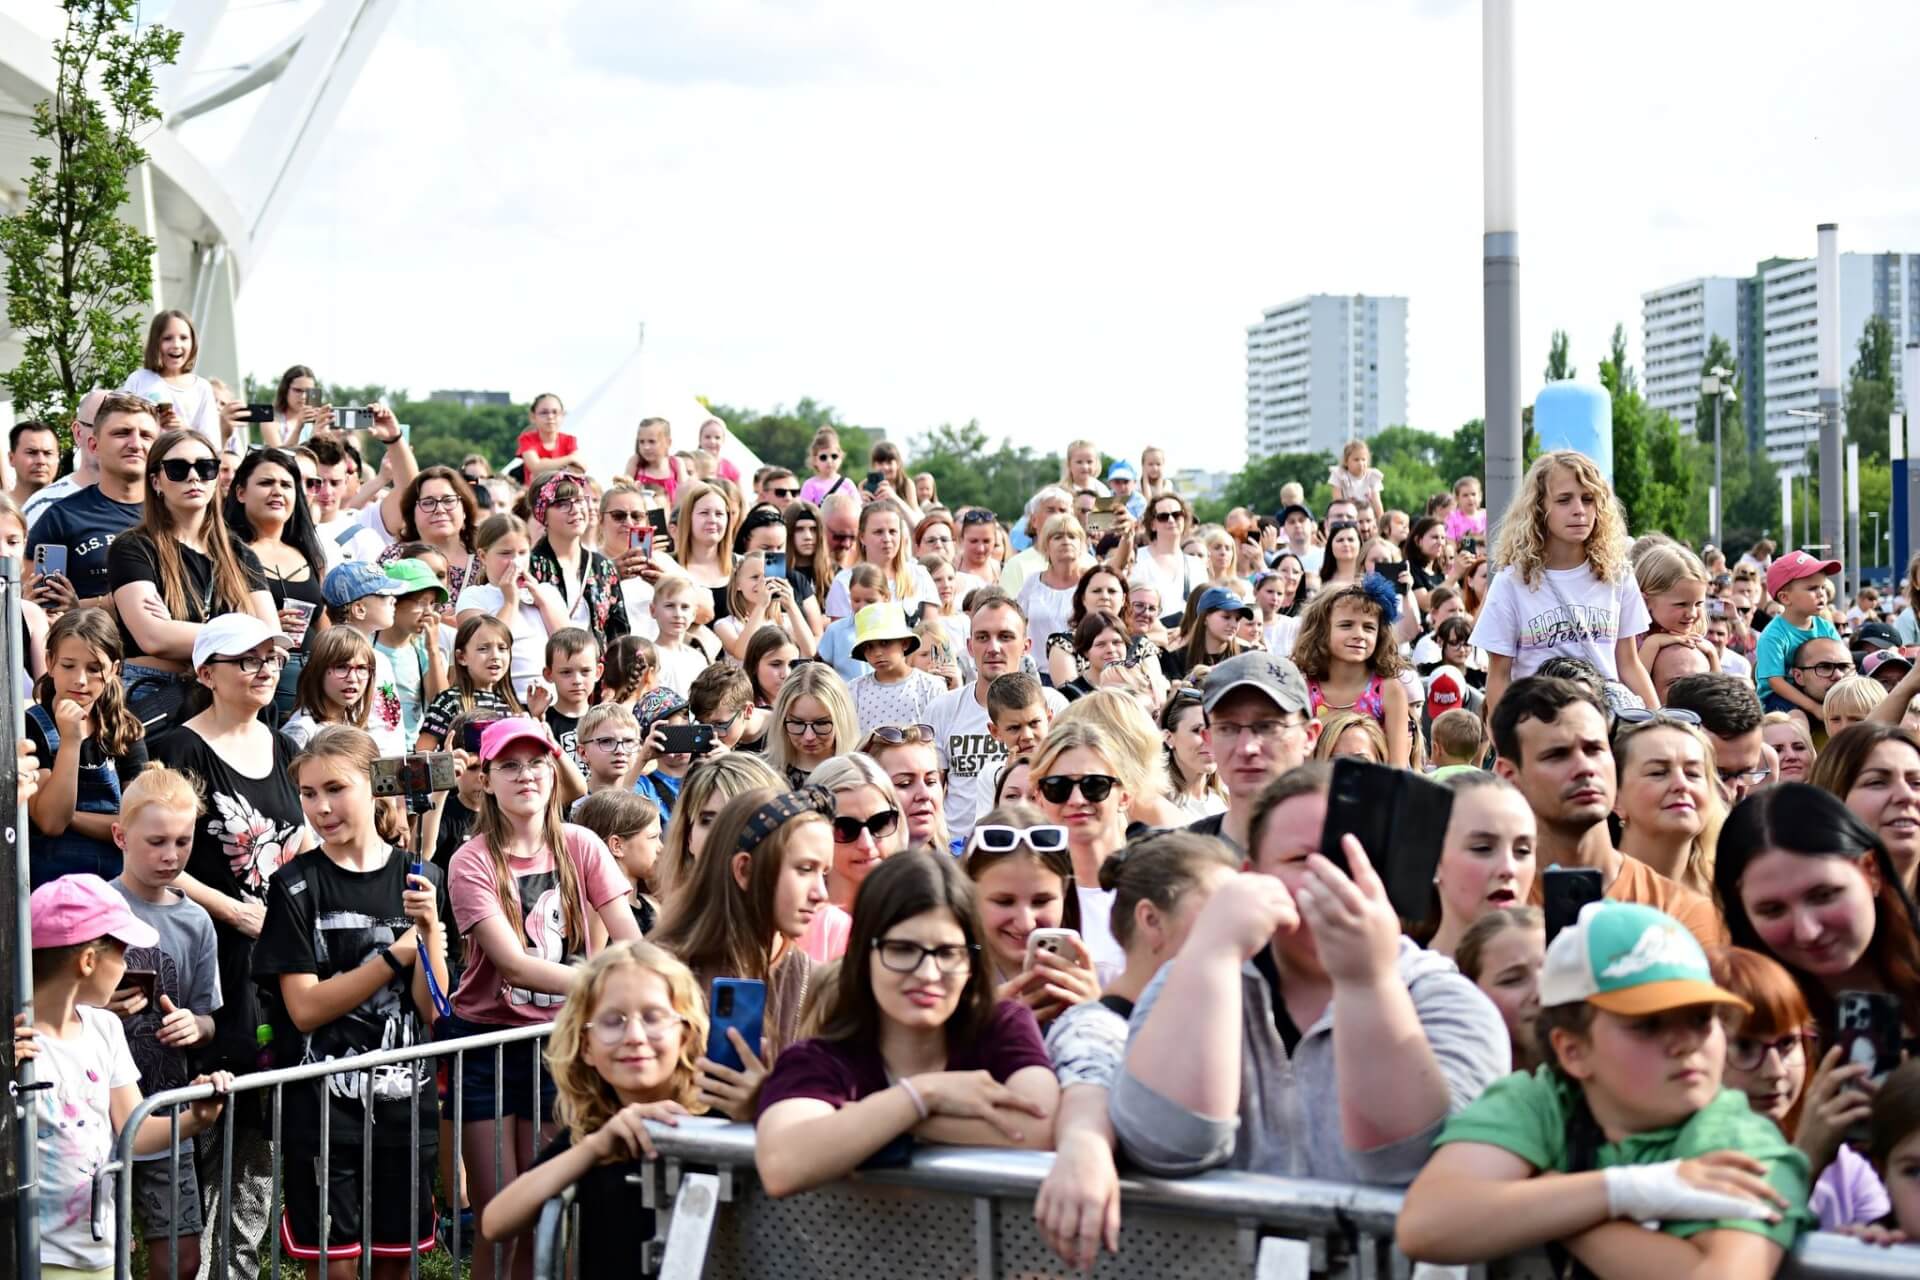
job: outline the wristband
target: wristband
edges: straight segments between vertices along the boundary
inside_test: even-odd
[[[915,1108],[920,1120],[924,1121],[930,1119],[930,1111],[922,1096],[918,1090],[907,1077],[902,1077],[896,1082],[906,1093]]]
[[[388,947],[382,947],[378,953],[379,957],[391,968],[395,975],[404,977],[407,972],[406,966],[402,964]]]

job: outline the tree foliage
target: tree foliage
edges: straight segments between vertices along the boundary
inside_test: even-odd
[[[909,470],[933,474],[941,501],[951,509],[964,505],[984,505],[1009,522],[1020,514],[1034,491],[1060,478],[1063,460],[1057,452],[1037,456],[1030,447],[1015,447],[1004,437],[995,448],[976,419],[961,425],[943,424],[916,438],[906,453]]]
[[[139,135],[160,118],[155,96],[155,70],[176,58],[182,35],[155,25],[135,30],[135,0],[65,0],[66,30],[54,44],[56,96],[35,105],[32,132],[47,148],[32,158],[19,211],[0,219],[0,254],[6,258],[8,321],[23,345],[20,362],[3,376],[18,414],[67,424],[85,393],[94,386],[118,386],[140,362],[145,305],[152,301],[152,241],[118,216],[129,195],[128,174],[148,158]]]
[[[1890,325],[1884,317],[1875,314],[1867,321],[1857,346],[1857,358],[1850,371],[1845,394],[1845,416],[1846,438],[1860,445],[1863,459],[1881,463],[1888,461],[1889,418],[1895,407],[1895,391],[1893,377],[1894,342]]]
[[[1574,379],[1576,371],[1570,361],[1569,352],[1569,339],[1566,331],[1557,329],[1552,332],[1548,359],[1544,376],[1546,382],[1551,382]]]
[[[1611,396],[1615,494],[1622,504],[1630,533],[1663,532],[1686,541],[1698,542],[1706,524],[1706,504],[1695,499],[1694,478],[1699,464],[1697,450],[1690,450],[1671,415],[1651,409],[1640,392],[1637,374],[1628,363],[1624,325],[1615,326],[1608,356],[1600,365],[1600,377]]]
[[[766,463],[791,467],[802,480],[811,474],[809,449],[816,431],[829,426],[838,434],[844,454],[841,471],[857,482],[865,475],[871,447],[884,433],[844,422],[833,407],[804,396],[790,409],[779,404],[766,412],[705,401],[707,409],[727,423],[733,435],[757,454]]]

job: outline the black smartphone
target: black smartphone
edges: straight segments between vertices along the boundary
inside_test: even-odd
[[[767,578],[776,579],[785,579],[787,575],[787,555],[783,552],[766,552],[764,572]]]
[[[662,508],[653,508],[648,510],[647,515],[649,523],[657,535],[666,535],[668,531],[668,512]]]
[[[1383,882],[1397,914],[1407,922],[1425,920],[1433,906],[1433,884],[1454,799],[1451,789],[1410,771],[1349,758],[1335,760],[1319,851],[1343,871],[1350,872],[1341,844],[1343,835],[1355,834]]]
[[[270,404],[259,404],[249,403],[241,420],[245,422],[256,424],[264,424],[274,421],[274,406]]]
[[[1400,577],[1408,572],[1408,562],[1381,562],[1376,567],[1376,572],[1392,583],[1398,584]]]
[[[469,719],[463,726],[461,742],[462,749],[471,754],[477,755],[481,748],[481,738],[487,726],[493,722],[493,718]]]
[[[879,486],[885,479],[884,474],[877,470],[869,470],[861,489],[870,494],[876,493]]]
[[[1548,867],[1541,875],[1546,937],[1549,944],[1561,929],[1577,922],[1581,909],[1589,903],[1600,901],[1604,895],[1604,876],[1599,868]]]
[[[707,724],[662,725],[659,731],[662,737],[666,754],[706,755],[711,749],[714,739],[714,726]]]
[[[1840,991],[1836,999],[1836,1020],[1838,1043],[1843,1049],[1842,1065],[1860,1064],[1868,1067],[1868,1082],[1878,1085],[1899,1063],[1901,1055],[1901,1011],[1899,999],[1892,994],[1862,991]]]
[[[755,1053],[759,1053],[763,1036],[766,989],[764,982],[750,979],[714,978],[712,986],[710,1029],[706,1055],[711,1061],[738,1071],[745,1071],[745,1065],[727,1034],[729,1028],[738,1029],[742,1038]]]
[[[137,989],[144,995],[149,1005],[154,1005],[157,1000],[157,972],[152,970],[126,969],[115,994]]]

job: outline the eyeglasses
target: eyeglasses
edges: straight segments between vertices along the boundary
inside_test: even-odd
[[[797,497],[800,491],[797,487],[775,487],[768,490],[772,495],[780,498],[791,499]]]
[[[723,737],[730,732],[741,716],[742,711],[737,711],[732,715],[723,720],[708,721],[704,722],[714,730],[716,735]]]
[[[1076,777],[1065,775],[1050,775],[1038,780],[1037,788],[1049,803],[1058,805],[1067,803],[1076,786],[1085,802],[1096,804],[1105,801],[1119,780],[1109,775],[1089,774]]]
[[[258,675],[263,668],[270,667],[276,670],[281,669],[287,661],[287,655],[283,650],[276,649],[266,655],[250,653],[234,657],[217,657],[208,659],[208,664],[221,665],[232,665],[238,667],[242,674],[249,676]]]
[[[1764,782],[1769,776],[1769,770],[1763,767],[1756,767],[1748,770],[1716,770],[1718,776],[1723,784],[1730,787],[1740,784],[1754,785]]]
[[[1829,661],[1815,663],[1808,666],[1795,666],[1792,670],[1811,672],[1824,679],[1832,679],[1842,675],[1849,675],[1855,672],[1855,665],[1850,662],[1837,662]]]
[[[937,742],[936,730],[929,724],[917,723],[904,726],[882,725],[871,730],[869,735],[872,740],[891,746]]]
[[[1771,1039],[1759,1039],[1742,1036],[1727,1037],[1727,1062],[1740,1070],[1754,1070],[1760,1067],[1769,1053],[1776,1054],[1783,1062],[1805,1052],[1815,1037],[1806,1032],[1797,1032]]]
[[[451,510],[460,505],[459,498],[455,495],[443,495],[434,497],[421,497],[416,500],[416,506],[424,511]]]
[[[586,740],[586,745],[613,753],[636,750],[639,740],[634,737],[609,735]]]
[[[656,1042],[664,1041],[679,1032],[686,1020],[680,1015],[661,1009],[650,1009],[636,1014],[610,1010],[596,1017],[589,1025],[593,1037],[601,1046],[611,1047],[619,1044],[627,1038],[629,1027],[637,1021],[646,1039]]]
[[[874,814],[864,820],[850,816],[837,816],[832,819],[833,838],[836,844],[849,845],[855,843],[863,830],[869,833],[877,840],[891,835],[897,827],[899,816],[898,809],[887,809]]]
[[[1264,745],[1270,745],[1278,741],[1286,730],[1299,726],[1302,722],[1293,720],[1265,720],[1249,723],[1210,720],[1205,727],[1210,735],[1223,746],[1231,747],[1250,733]]]
[[[552,498],[547,504],[548,509],[558,511],[571,511],[581,506],[585,500],[578,496]]]
[[[303,486],[307,493],[318,493],[343,484],[345,482],[321,477],[304,477]]]
[[[369,676],[373,669],[372,664],[360,663],[338,663],[329,668],[330,674],[347,675]]]
[[[184,459],[166,459],[156,464],[156,469],[164,474],[171,483],[183,483],[191,475],[203,481],[213,480],[219,473],[219,462],[211,457],[191,461]]]
[[[1067,832],[1065,827],[1057,825],[1045,825],[1023,828],[998,824],[988,824],[975,827],[970,838],[968,852],[982,851],[999,854],[1009,853],[1023,844],[1034,851],[1042,853],[1065,849],[1067,842]]]
[[[553,768],[553,759],[547,756],[540,756],[521,760],[499,761],[491,762],[488,767],[508,779],[514,779],[546,773]]]
[[[920,969],[927,958],[932,957],[937,972],[948,975],[957,975],[969,971],[977,946],[972,944],[951,944],[929,947],[907,940],[879,938],[872,942],[884,968],[896,973],[912,974]]]
[[[833,734],[835,726],[831,718],[811,720],[788,718],[783,721],[786,732],[792,737],[801,738],[809,735],[820,738],[826,738]]]
[[[1684,725],[1698,727],[1704,723],[1697,713],[1687,709],[1664,708],[1656,709],[1625,707],[1614,712],[1614,719],[1619,723],[1635,725],[1652,723]]]

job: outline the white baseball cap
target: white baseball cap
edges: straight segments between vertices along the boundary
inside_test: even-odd
[[[250,652],[264,642],[272,641],[280,647],[288,649],[295,647],[295,641],[250,613],[229,613],[215,617],[203,626],[195,640],[192,653],[192,667],[197,670],[212,658],[239,656]]]

